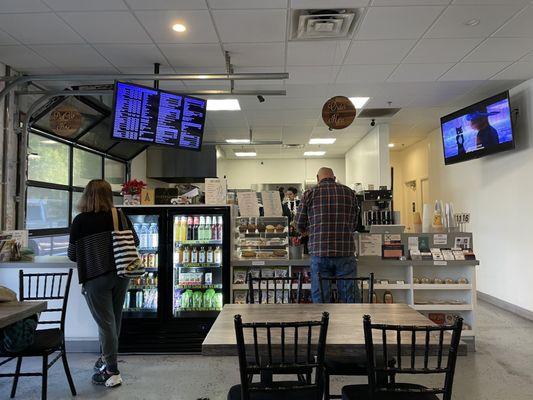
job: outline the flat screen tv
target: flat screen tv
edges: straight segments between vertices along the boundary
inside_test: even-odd
[[[441,118],[441,127],[445,164],[447,165],[482,157],[487,155],[515,148],[515,143],[511,117],[511,112],[508,92],[503,92]]]
[[[206,108],[207,100],[124,82],[116,82],[114,90],[112,131],[112,139],[133,141],[143,143],[197,151],[201,150],[206,114]]]

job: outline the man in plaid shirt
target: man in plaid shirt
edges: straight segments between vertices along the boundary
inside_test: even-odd
[[[357,205],[355,192],[346,186],[338,183],[331,168],[323,167],[317,173],[318,186],[306,191],[302,197],[295,220],[299,231],[310,236],[308,245],[311,258],[311,286],[313,303],[322,303],[319,289],[318,272],[323,277],[356,277],[356,264],[354,234],[357,224]],[[338,281],[337,285],[339,298],[341,302],[351,303],[355,302],[353,281]],[[323,286],[324,301],[329,301],[330,297],[329,281],[324,281]]]

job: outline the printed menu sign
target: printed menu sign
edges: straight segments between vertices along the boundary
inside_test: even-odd
[[[261,193],[264,212],[264,216],[282,216],[282,208],[280,196],[278,191],[265,191]]]
[[[237,192],[238,205],[239,211],[241,216],[252,217],[259,217],[259,207],[256,192]]]
[[[205,204],[214,205],[226,204],[227,192],[227,179],[209,178],[205,178]]]
[[[358,237],[360,237],[359,256],[382,256],[382,234],[362,234]]]

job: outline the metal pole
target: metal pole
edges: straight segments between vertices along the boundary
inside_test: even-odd
[[[160,69],[160,63],[154,63],[154,74],[155,74],[159,75]],[[159,89],[159,80],[157,79],[153,82],[155,90],[156,89]]]

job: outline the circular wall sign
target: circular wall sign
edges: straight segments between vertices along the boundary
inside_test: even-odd
[[[61,136],[70,136],[76,133],[80,129],[82,121],[82,115],[75,107],[67,105],[61,105],[54,109],[51,113],[49,119],[50,126],[54,133]]]
[[[350,99],[344,96],[336,96],[329,99],[324,105],[322,109],[322,118],[325,124],[332,129],[343,129],[349,126],[353,121],[356,115],[356,109]]]

